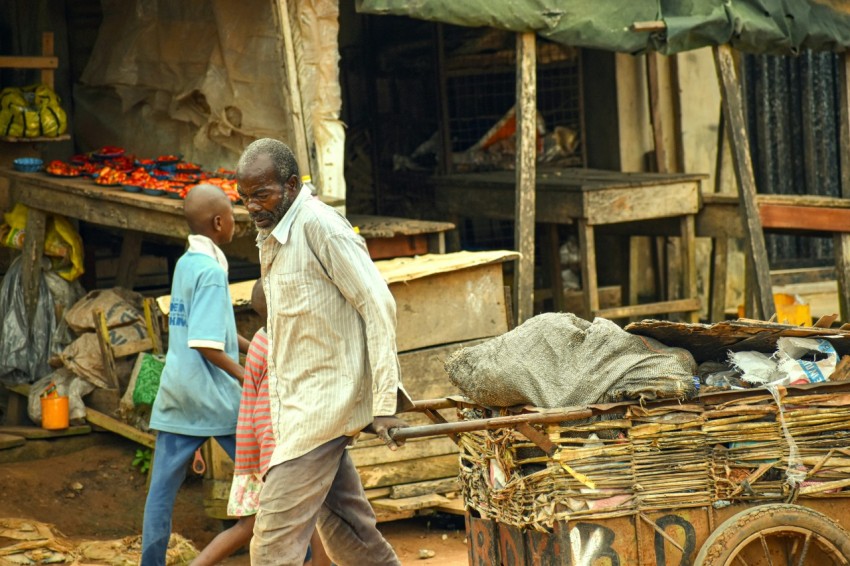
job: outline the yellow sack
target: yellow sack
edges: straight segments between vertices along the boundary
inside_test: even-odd
[[[24,88],[8,87],[0,91],[0,136],[23,137],[55,137],[64,133],[67,129],[67,115],[61,107],[59,98],[54,91],[45,85],[32,85]]]
[[[50,258],[54,271],[64,279],[72,281],[79,277],[84,272],[83,263],[83,243],[79,234],[68,220],[64,216],[50,214],[45,229],[44,254]],[[18,202],[11,211],[4,214],[5,223],[0,228],[0,243],[5,246],[17,249],[23,249],[29,208]]]

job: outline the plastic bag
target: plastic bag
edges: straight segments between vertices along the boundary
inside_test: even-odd
[[[76,376],[65,368],[59,368],[54,372],[45,376],[32,384],[28,398],[28,415],[33,422],[41,424],[41,395],[52,383],[56,385],[57,394],[69,397],[69,420],[83,420],[86,416],[86,406],[82,399],[94,389],[93,385]]]
[[[39,294],[32,325],[28,322],[21,279],[21,256],[13,261],[0,286],[0,380],[9,384],[30,383],[52,372],[48,360],[53,348],[52,338],[57,328],[53,297],[43,275],[39,283]]]
[[[78,278],[84,272],[83,263],[83,243],[79,234],[66,218],[59,215],[49,215],[45,230],[44,249],[43,253],[51,258],[52,270],[68,281],[72,281]],[[29,208],[18,202],[10,212],[4,214],[4,223],[0,228],[0,243],[5,246],[17,249],[23,249]]]
[[[67,129],[67,116],[60,104],[60,100],[54,91],[44,84],[38,84],[22,88],[8,87],[0,91],[0,135],[16,137],[55,137],[64,133]]]
[[[136,323],[142,323],[144,319],[141,312],[143,296],[138,293],[117,287],[111,289],[91,291],[69,309],[64,316],[65,320],[72,330],[79,335],[95,330],[92,313],[99,309],[103,311],[107,327],[111,329]]]
[[[778,368],[781,373],[788,378],[789,383],[814,383],[827,381],[835,370],[838,360],[837,352],[831,343],[824,339],[818,339],[791,337],[780,337],[777,341],[777,350]]]
[[[159,388],[160,378],[165,364],[165,360],[164,356],[155,355],[147,353],[141,353],[141,365],[138,373],[133,391],[133,402],[136,406],[145,405],[150,405],[152,406]]]

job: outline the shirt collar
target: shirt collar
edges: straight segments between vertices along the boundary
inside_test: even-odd
[[[272,231],[269,234],[279,241],[281,245],[286,244],[288,240],[290,231],[294,221],[298,209],[304,201],[312,197],[311,191],[307,187],[303,186],[290,208]]]
[[[219,247],[207,236],[191,234],[188,238],[189,247],[188,251],[202,254],[210,257],[217,261],[222,268],[227,272],[228,270],[228,263],[225,255]]]

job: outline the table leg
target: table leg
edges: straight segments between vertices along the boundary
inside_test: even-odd
[[[29,208],[25,234],[22,261],[22,284],[24,296],[24,302],[29,320],[32,324],[38,301],[42,270],[41,261],[43,254],[47,215],[43,211],[33,208]]]
[[[128,289],[132,289],[138,268],[141,255],[142,239],[142,233],[137,231],[131,231],[129,230],[124,232],[123,236],[122,247],[119,258],[118,269],[116,280],[116,286],[122,287]]]
[[[444,232],[439,232],[437,233],[432,233],[428,234],[428,252],[434,254],[446,254],[446,240]]]
[[[560,259],[560,243],[557,224],[551,223],[547,227],[547,232],[546,245],[548,253],[550,266],[550,282],[553,301],[553,308],[554,312],[564,312],[566,307],[565,302],[562,275],[562,265]]]
[[[718,237],[713,239],[711,268],[712,272],[710,308],[710,323],[725,321],[726,287],[726,283],[728,267],[728,242],[730,240],[726,237]]]
[[[682,294],[683,298],[698,298],[697,285],[696,266],[695,215],[687,215],[682,217],[680,221],[681,241],[681,248],[680,253],[683,278],[682,283]],[[686,314],[690,322],[699,322],[699,312],[695,311]]]
[[[584,316],[589,320],[593,318],[599,309],[599,301],[596,263],[594,226],[587,224],[587,219],[581,218],[578,224],[578,230],[581,255],[582,285],[585,310]]]

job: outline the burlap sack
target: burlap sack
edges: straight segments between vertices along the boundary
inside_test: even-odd
[[[128,325],[138,321],[143,321],[142,308],[142,295],[122,288],[117,287],[112,289],[92,291],[74,304],[65,314],[65,319],[70,328],[78,335],[95,330],[92,313],[99,309],[103,311],[106,319],[107,327],[112,328]]]
[[[591,323],[570,313],[547,313],[532,318],[512,331],[475,346],[461,349],[450,355],[445,364],[450,379],[467,397],[480,404],[497,407],[530,404],[540,407],[563,407],[632,399],[684,398],[696,394],[695,380],[696,364],[691,354],[684,349],[668,347],[653,339],[629,334],[609,320],[597,318]]]
[[[64,366],[75,374],[95,385],[102,388],[112,388],[104,372],[103,358],[96,334],[92,331],[83,334],[64,349],[60,356]],[[147,337],[147,331],[142,323],[138,322],[132,325],[110,329],[110,339],[113,345],[117,345],[140,340]],[[116,365],[119,372],[119,381],[126,381],[133,364],[125,359]]]

